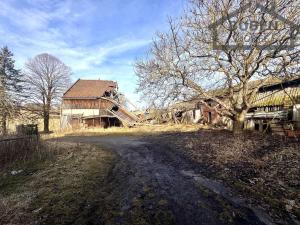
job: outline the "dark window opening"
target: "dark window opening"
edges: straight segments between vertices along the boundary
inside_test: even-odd
[[[175,112],[175,116],[178,117],[182,117],[182,113],[183,115],[182,111],[177,111],[179,112]]]
[[[208,123],[211,123],[212,121],[212,113],[210,112],[208,112]]]
[[[112,111],[118,111],[119,109],[120,108],[116,105],[115,104],[112,108]]]

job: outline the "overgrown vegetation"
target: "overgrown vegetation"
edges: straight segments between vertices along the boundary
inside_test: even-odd
[[[300,204],[299,200],[300,190],[299,176],[300,172],[300,147],[299,142],[292,140],[286,140],[277,136],[266,136],[256,133],[246,133],[237,137],[233,137],[230,132],[226,131],[206,130],[202,130],[198,132],[179,134],[171,134],[167,136],[163,136],[164,141],[167,141],[170,146],[176,144],[178,151],[196,163],[202,174],[208,177],[223,180],[252,204],[260,205],[267,210],[278,223],[282,223],[282,217],[286,220],[300,220]]]
[[[21,137],[17,136],[7,136],[0,140],[0,169],[3,169],[17,163],[19,164],[26,163],[36,160],[42,160],[52,158],[55,153],[56,149],[52,149],[45,143],[40,141],[38,136],[32,135],[34,136],[25,136]]]
[[[212,100],[215,104],[214,109],[221,115],[229,117],[233,122],[233,131],[237,133],[242,131],[247,111],[253,106],[255,96],[260,88],[276,78],[286,79],[299,77],[299,69],[298,65],[300,58],[299,43],[295,43],[299,35],[299,2],[281,0],[275,1],[263,0],[259,1],[239,0],[234,1],[228,0],[190,0],[187,5],[187,9],[180,18],[170,19],[168,31],[157,33],[145,59],[137,61],[135,67],[138,78],[138,89],[149,102],[150,104],[164,106],[179,101],[196,98],[204,105],[212,107],[206,100]],[[274,23],[279,25],[274,28],[268,25]],[[254,85],[253,80],[257,81]]]

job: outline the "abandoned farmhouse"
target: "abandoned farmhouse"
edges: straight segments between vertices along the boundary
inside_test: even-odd
[[[290,132],[300,130],[300,78],[292,80],[284,81],[275,80],[260,88],[257,94],[253,100],[253,107],[247,112],[244,128],[251,130],[258,130],[264,132],[271,132],[282,135],[286,134]],[[199,101],[196,97],[195,99],[179,102],[173,105],[168,109],[168,113],[162,114],[161,119],[166,121],[166,120],[171,119],[176,122],[180,123],[184,122],[189,123],[200,123],[216,125],[225,125],[230,128],[232,126],[231,122],[228,118],[220,116],[215,109],[216,103],[215,103],[209,99],[202,99],[208,104],[203,104],[203,101]],[[224,94],[222,90],[214,90]],[[256,82],[251,83],[255,86]]]
[[[246,122],[245,127],[249,129],[253,129],[261,131],[270,132],[276,133],[282,135],[287,132],[290,132],[296,130],[300,130],[300,78],[296,79],[283,82],[276,83],[264,86],[260,89],[254,100],[254,105],[248,112],[246,116]]]
[[[172,120],[177,123],[200,123],[216,125],[222,124],[231,127],[230,120],[219,115],[215,109],[214,104],[210,99],[205,99],[209,104],[204,104],[196,98],[191,100],[176,103],[167,110],[158,114],[159,116],[141,115],[137,116],[137,114],[129,110],[126,106],[126,98],[118,92],[118,85],[115,81],[97,80],[83,80],[79,79],[64,93],[61,110],[61,128],[81,128],[96,127],[123,126],[131,126],[142,121],[160,120],[158,122],[164,122]],[[248,111],[244,126],[246,129],[257,130],[265,132],[271,132],[283,135],[288,132],[300,129],[300,79],[289,80],[284,82],[274,81],[260,88],[257,95],[255,97],[253,107]]]
[[[124,97],[118,91],[118,85],[115,81],[99,80],[83,80],[79,79],[65,92],[62,98],[61,115],[61,128],[78,128],[97,127],[122,126],[131,126],[138,122],[138,118],[128,110],[125,107]]]

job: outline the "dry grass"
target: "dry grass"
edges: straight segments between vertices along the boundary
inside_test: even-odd
[[[300,143],[294,140],[285,140],[280,137],[274,136],[267,136],[257,133],[245,133],[244,135],[234,136],[229,132],[223,131],[202,131],[197,132],[184,135],[179,134],[166,139],[172,146],[175,142],[179,151],[195,162],[202,168],[202,172],[209,177],[224,180],[227,184],[231,186],[252,203],[260,205],[270,212],[274,218],[276,218],[280,224],[282,218],[289,219],[292,225],[294,219],[300,221],[300,191],[300,183],[299,179],[300,169]]]
[[[50,146],[53,149],[61,148],[56,154],[55,160],[37,161],[33,163],[24,165],[14,169],[20,169],[24,170],[20,174],[12,175],[9,170],[0,172],[0,224],[22,225],[41,224],[95,224],[94,221],[99,221],[101,210],[97,213],[95,210],[104,206],[99,200],[103,199],[101,188],[104,181],[107,177],[111,168],[114,164],[115,156],[109,152],[87,145],[55,143]]]
[[[34,136],[30,136],[20,137],[16,136],[6,137],[6,141],[0,140],[0,170],[11,165],[11,164],[20,163],[18,164],[26,163],[33,160],[41,160],[53,157],[54,150],[52,149],[42,141],[39,140],[38,136],[32,135]]]
[[[75,130],[68,130],[58,131],[51,134],[43,135],[43,137],[41,138],[47,139],[61,137],[69,135],[92,136],[115,135],[147,135],[163,133],[178,132],[190,132],[199,130],[201,128],[208,128],[202,125],[174,124],[167,124],[165,125],[150,125],[138,126],[130,128],[122,127],[114,127],[103,129],[105,128],[91,128]]]
[[[32,121],[32,120],[21,118],[15,118],[12,120],[8,121],[8,130],[11,132],[15,132],[16,130],[16,126],[22,124],[36,124],[38,125],[38,129],[39,131],[43,131],[44,127],[43,123],[43,119],[41,118],[36,119]],[[49,130],[55,132],[60,130],[60,117],[58,116],[51,116],[49,122]]]

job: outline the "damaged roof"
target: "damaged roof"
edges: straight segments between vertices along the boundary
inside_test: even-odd
[[[268,81],[265,85],[260,88],[258,92],[254,97],[252,101],[252,107],[259,107],[278,106],[282,106],[289,107],[295,104],[300,104],[300,78],[292,79],[284,81],[275,78]],[[209,100],[209,98],[203,97],[200,95],[191,99],[184,101],[176,103],[170,108],[175,108],[188,110],[197,108],[197,103],[199,103],[200,99],[205,100]],[[227,92],[226,88],[220,89],[211,90],[208,94],[213,94],[214,96],[226,98],[226,92]],[[250,89],[252,89],[258,85],[260,85],[262,81],[260,80],[257,80],[249,82]]]
[[[63,97],[64,99],[71,98],[75,99],[78,98],[99,98],[103,96],[106,91],[110,91],[117,90],[118,87],[117,82],[112,81],[108,80],[83,80],[79,79],[64,93]]]
[[[290,80],[281,83],[265,86],[261,88],[259,92],[256,96],[253,102],[255,108],[256,107],[279,106],[287,106],[285,107],[291,106],[295,104],[299,104],[300,102],[300,78],[296,78],[298,79]]]

